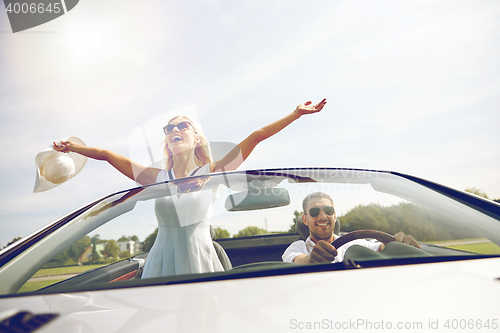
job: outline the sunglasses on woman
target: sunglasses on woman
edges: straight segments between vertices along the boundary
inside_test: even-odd
[[[190,122],[185,121],[174,125],[173,124],[169,124],[164,127],[163,129],[165,134],[167,135],[171,133],[174,129],[176,127],[181,131],[185,131],[189,129],[190,125],[192,127],[194,132],[197,134],[197,133],[193,126]]]
[[[320,214],[321,208],[317,207],[314,207],[309,210],[309,214],[313,217],[316,217]],[[331,206],[326,206],[322,208],[325,214],[329,215],[327,216],[332,216],[334,213],[335,212],[333,207]]]

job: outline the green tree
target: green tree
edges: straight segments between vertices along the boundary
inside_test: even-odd
[[[135,242],[138,242],[139,240],[138,236],[134,235],[132,236],[130,236],[129,239]]]
[[[89,247],[91,243],[91,238],[88,236],[84,236],[58,254],[50,261],[43,267],[50,267],[63,266],[76,265],[79,261],[79,260],[82,255]]]
[[[94,247],[98,244],[105,242],[104,240],[100,239],[100,235],[98,234],[94,235],[91,239],[91,243]]]
[[[481,190],[474,187],[469,187],[465,189],[465,191],[473,194],[477,195],[486,199],[490,199],[489,198],[485,192]]]
[[[125,235],[121,236],[117,241],[118,242],[126,242],[130,240],[128,236],[127,238]]]
[[[12,244],[21,239],[21,237],[17,237],[15,238],[7,244],[4,248],[7,247]]]
[[[233,236],[233,238],[238,237],[244,237],[258,235],[263,234],[267,234],[267,232],[265,229],[259,228],[255,226],[251,226],[247,227],[242,230],[240,230],[237,234]]]
[[[297,218],[301,217],[303,214],[303,212],[300,212],[296,210],[294,212],[293,222],[290,226],[289,231],[288,229],[287,233],[298,233],[296,229],[296,222]]]
[[[54,257],[50,262],[46,264],[46,267],[62,266],[66,263],[69,258],[66,251],[63,251]]]
[[[149,252],[155,241],[157,236],[158,230],[158,228],[156,228],[156,230],[146,238],[143,244],[143,251],[145,252]]]
[[[105,246],[104,251],[101,252],[108,258],[112,258],[115,259],[119,257],[120,249],[115,240],[109,240],[108,241]]]
[[[119,258],[122,259],[129,258],[131,256],[129,251],[121,251],[119,254]]]
[[[79,262],[79,259],[81,256],[87,249],[91,244],[91,238],[88,236],[84,236],[69,247],[68,246],[67,253],[68,257],[70,257],[75,263]]]
[[[363,205],[357,206],[343,216],[339,217],[341,224],[341,230],[347,232],[364,229],[379,230],[390,234],[394,234],[401,231],[412,236],[419,241],[432,241],[456,239],[470,238],[479,236],[476,230],[470,225],[465,224],[457,225],[446,216],[418,205],[410,203],[402,203],[386,207],[377,204]]]
[[[96,245],[99,243],[101,243],[100,235],[98,233],[91,238],[91,243],[93,248],[91,257],[90,258],[90,263],[93,264],[97,263],[101,259],[99,253],[97,252]]]
[[[226,230],[218,227],[214,229],[216,234],[216,235],[215,239],[219,239],[230,238],[230,233]]]
[[[489,198],[485,192],[479,189],[473,187],[469,187],[465,189],[465,191],[473,194],[477,195],[486,199],[490,199]],[[499,203],[500,203],[500,198],[496,199],[492,199],[492,201]]]
[[[90,263],[93,264],[97,264],[100,260],[101,259],[98,252],[97,251],[95,247],[93,247],[92,253],[90,259]]]

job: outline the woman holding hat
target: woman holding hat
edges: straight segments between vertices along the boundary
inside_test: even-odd
[[[172,180],[189,176],[208,174],[212,172],[235,170],[251,153],[258,143],[274,135],[303,115],[320,112],[326,103],[326,98],[314,106],[310,101],[299,105],[293,112],[283,118],[252,133],[227,155],[219,161],[211,161],[207,145],[208,143],[201,130],[193,121],[183,116],[172,118],[164,128],[165,142],[166,168],[162,169],[142,166],[126,157],[107,150],[85,146],[68,140],[54,145],[55,150],[66,153],[73,152],[94,159],[106,161],[127,177],[143,185]],[[170,275],[223,271],[222,266],[215,252],[209,230],[211,212],[216,199],[214,191],[194,191],[185,194],[156,199],[155,210],[159,225],[157,238],[148,255],[142,278]]]

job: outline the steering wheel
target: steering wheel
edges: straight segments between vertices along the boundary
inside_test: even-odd
[[[359,231],[354,231],[346,234],[338,238],[330,244],[337,249],[341,246],[353,240],[364,238],[373,238],[381,242],[385,245],[390,242],[395,241],[394,236],[380,231],[372,230],[357,230]]]

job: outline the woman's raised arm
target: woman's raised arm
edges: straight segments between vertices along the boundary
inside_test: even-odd
[[[212,172],[217,171],[227,171],[236,169],[246,160],[258,143],[274,135],[302,116],[302,115],[316,113],[322,110],[326,103],[326,99],[313,106],[311,101],[301,104],[291,113],[283,118],[268,125],[252,133],[228,154],[222,159],[212,163]]]
[[[106,161],[122,174],[142,185],[147,185],[155,183],[160,169],[145,167],[137,163],[126,157],[108,150],[81,145],[70,141],[62,141],[60,146],[54,142],[54,150],[65,153],[74,152],[93,159]]]

